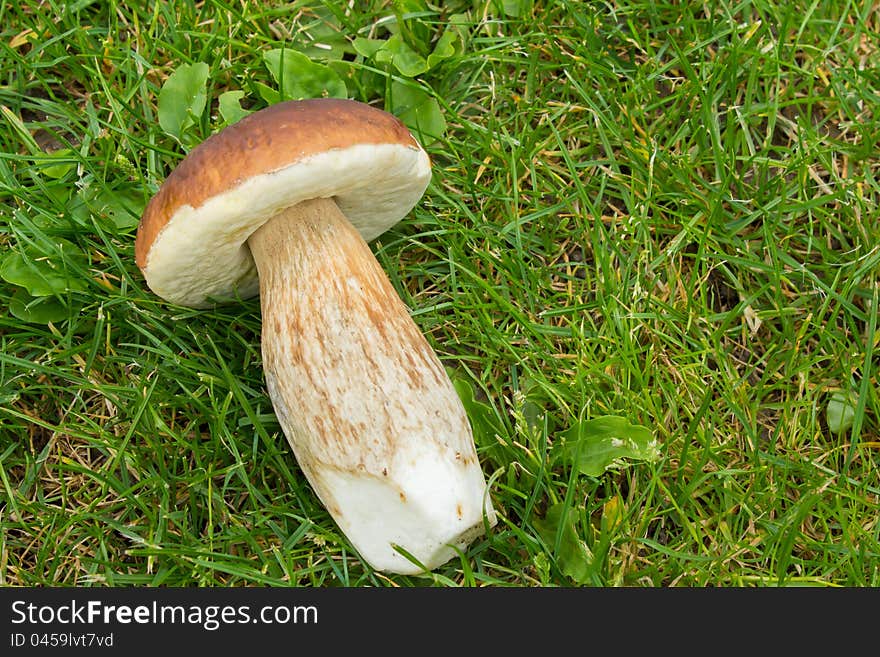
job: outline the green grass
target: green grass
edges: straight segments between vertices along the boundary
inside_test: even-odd
[[[55,299],[66,318],[52,323],[23,322],[8,311],[0,320],[0,583],[6,585],[498,585],[507,586],[572,585],[562,548],[540,536],[548,509],[562,502],[587,571],[582,583],[601,586],[880,585],[880,151],[880,12],[868,2],[811,2],[451,2],[410,13],[388,2],[343,3],[317,14],[305,2],[66,2],[0,2],[0,246],[35,261],[50,259],[73,281]],[[169,305],[148,291],[134,262],[134,213],[118,205],[141,208],[185,151],[157,125],[157,98],[163,80],[184,62],[209,64],[209,107],[194,129],[201,140],[218,127],[218,94],[240,88],[255,107],[254,82],[269,83],[261,53],[285,45],[318,55],[311,38],[385,37],[398,23],[433,43],[455,12],[466,40],[456,55],[417,79],[437,98],[448,127],[442,139],[427,145],[435,175],[424,199],[403,222],[372,245],[378,259],[451,374],[473,387],[477,447],[501,521],[460,559],[421,577],[389,576],[370,570],[352,550],[306,483],[276,422],[261,374],[259,301],[199,312]],[[662,447],[659,462],[631,464],[596,478],[575,475],[553,454],[563,432],[583,419],[612,414],[651,428]],[[351,96],[382,106],[388,76],[362,58],[345,58]],[[825,411],[834,392],[851,395],[851,423],[833,432]],[[0,280],[0,306],[7,308],[18,287]],[[58,254],[57,237],[75,244],[78,258]]]

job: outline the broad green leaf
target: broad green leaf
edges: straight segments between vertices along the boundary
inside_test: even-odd
[[[586,543],[579,537],[576,526],[576,512],[561,502],[550,507],[543,519],[535,519],[534,523],[539,535],[551,551],[556,548],[555,556],[562,572],[579,584],[587,583],[590,578],[593,562],[593,555]],[[559,542],[557,548],[557,537]]]
[[[43,160],[39,167],[40,171],[46,176],[53,179],[59,179],[75,168],[76,162],[72,159],[74,156],[74,152],[66,148],[53,152],[50,156]]]
[[[59,228],[60,221],[55,206],[65,203],[70,196],[72,189],[71,184],[64,184],[60,186],[53,184],[46,184],[41,191],[45,194],[47,202],[44,207],[29,206],[26,211],[20,208],[14,209],[12,214],[15,222],[20,226],[25,227],[25,231],[30,234],[51,233]],[[0,219],[5,219],[2,215],[3,204],[0,202]]]
[[[8,407],[20,398],[20,393],[15,390],[11,390],[7,387],[5,388],[0,388],[0,407]]]
[[[348,94],[345,83],[335,71],[327,66],[313,61],[303,54],[292,49],[272,49],[264,54],[264,60],[268,69],[279,86],[280,100],[329,97],[338,98],[346,98]]]
[[[475,399],[473,389],[470,383],[464,379],[453,378],[453,385],[457,392],[471,424],[477,444],[491,445],[496,442],[495,435],[503,435],[505,431],[503,425],[494,410],[488,405]]]
[[[425,0],[395,0],[393,4],[396,22],[387,24],[388,29],[396,35],[399,34],[405,36],[408,42],[415,48],[419,48],[426,51],[434,32],[433,26],[427,24],[423,18],[427,13],[431,15],[432,11]]]
[[[398,11],[406,13],[413,13],[424,12],[429,9],[427,2],[424,0],[394,0],[395,7]]]
[[[373,57],[374,61],[379,64],[391,64],[393,57],[393,52],[390,50],[384,47],[387,42],[383,42],[383,47],[376,51]]]
[[[449,29],[453,30],[459,39],[461,49],[465,51],[470,35],[470,29],[473,23],[470,17],[467,13],[456,13],[450,15],[447,24]]]
[[[315,19],[304,25],[304,29],[296,34],[293,43],[298,51],[313,60],[330,61],[342,59],[346,53],[352,53],[352,46],[332,12],[316,8],[308,12],[315,15]]]
[[[828,427],[834,433],[843,433],[851,428],[854,420],[857,401],[854,394],[843,391],[836,391],[832,395],[827,405],[826,413]]]
[[[500,2],[504,15],[510,17],[519,17],[528,6],[527,0],[502,0]]]
[[[602,535],[607,536],[611,535],[621,526],[624,516],[624,503],[620,495],[614,495],[608,501],[603,504],[603,509],[600,522],[600,528]]]
[[[353,42],[353,47],[358,54],[368,59],[372,59],[379,50],[383,48],[385,44],[385,40],[375,39],[371,39],[360,37],[356,37]]]
[[[193,138],[186,136],[186,131],[196,124],[204,111],[207,100],[206,86],[210,67],[205,63],[199,62],[194,64],[183,64],[174,71],[164,83],[159,95],[158,109],[159,126],[168,134],[182,143],[190,144]]]
[[[446,130],[446,122],[438,102],[426,92],[416,87],[394,81],[391,86],[391,112],[400,118],[420,139],[424,144],[428,144],[442,137]]]
[[[545,389],[526,373],[519,377],[519,389],[513,398],[515,406],[514,417],[519,416],[519,420],[524,421],[524,428],[532,439],[539,439],[555,431],[555,423],[552,414],[547,413],[547,408],[555,403],[548,397]]]
[[[606,416],[575,424],[563,434],[562,450],[565,461],[575,467],[582,474],[595,477],[602,475],[605,471],[623,465],[625,458],[652,462],[660,458],[660,451],[656,440],[650,430],[643,426],[631,424],[626,418],[614,416]]]
[[[227,126],[235,123],[251,113],[250,111],[241,107],[240,100],[245,95],[244,91],[238,90],[234,90],[221,93],[218,99],[220,115]]]
[[[376,61],[383,63],[391,63],[403,76],[411,78],[420,75],[428,70],[427,60],[414,50],[404,41],[403,37],[398,34],[390,37],[376,54]]]
[[[67,264],[85,264],[85,256],[74,244],[61,238],[54,238],[54,245],[44,252],[31,245],[9,251],[0,262],[0,278],[14,285],[24,288],[31,296],[38,297],[63,294],[69,291],[81,291],[86,289],[85,283],[68,270]]]
[[[528,430],[530,434],[535,434],[543,429],[546,415],[544,408],[530,400],[526,399],[523,403],[521,409],[522,417],[525,421]]]
[[[260,96],[268,105],[272,105],[281,101],[282,100],[281,95],[278,91],[260,82],[254,82],[254,86]]]
[[[112,190],[87,186],[79,190],[68,206],[68,210],[75,220],[82,225],[90,225],[92,219],[114,234],[126,233],[137,226],[145,206],[143,194],[132,189],[120,189]]]
[[[430,70],[443,61],[455,55],[456,50],[455,45],[459,38],[458,34],[453,29],[446,29],[435,45],[434,49],[427,59],[427,65]]]
[[[59,322],[65,320],[72,314],[70,309],[56,297],[51,296],[35,297],[29,295],[25,289],[18,288],[10,300],[9,309],[12,315],[22,321],[31,323],[44,324]]]

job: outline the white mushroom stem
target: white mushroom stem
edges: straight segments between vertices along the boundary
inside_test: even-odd
[[[301,468],[331,515],[364,559],[379,570],[413,574],[421,570],[393,548],[398,544],[430,570],[445,562],[495,522],[465,411],[440,361],[419,330],[362,237],[330,198],[304,202],[279,214],[254,233],[248,242],[259,272],[262,315],[262,352],[268,389],[276,414]]]

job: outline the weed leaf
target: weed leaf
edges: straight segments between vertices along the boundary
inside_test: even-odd
[[[540,537],[544,541],[551,551],[555,550],[555,555],[562,573],[581,585],[585,583],[590,579],[593,556],[588,546],[578,535],[575,522],[576,515],[572,508],[563,503],[557,503],[549,508],[544,518],[534,520],[534,524]],[[559,542],[557,547],[557,538]]]
[[[356,37],[353,42],[353,47],[358,54],[368,59],[372,59],[380,49],[382,49],[385,44],[385,40],[375,39],[371,39],[360,37]]]
[[[838,434],[845,432],[851,428],[854,420],[857,401],[854,395],[850,393],[842,391],[836,391],[832,395],[827,405],[826,413],[828,427],[833,433]]]
[[[0,263],[0,277],[7,282],[25,289],[32,296],[36,297],[58,295],[71,291],[81,291],[86,289],[85,283],[68,272],[67,264],[76,260],[84,260],[84,256],[74,244],[61,238],[55,238],[54,248],[47,252],[40,251],[34,246],[29,245],[22,248],[12,250],[5,255]]]
[[[427,60],[409,46],[400,35],[392,35],[374,57],[378,63],[391,63],[396,70],[403,76],[411,78],[420,75],[428,70]]]
[[[71,310],[59,299],[51,296],[33,297],[23,288],[19,288],[13,295],[9,303],[9,310],[14,317],[29,323],[44,324],[62,322],[71,314]]]
[[[79,190],[68,206],[68,212],[81,225],[88,226],[94,222],[100,224],[104,230],[108,230],[113,234],[123,234],[136,228],[145,206],[145,201],[142,194],[132,189],[96,189],[88,185]]]
[[[183,64],[174,71],[164,83],[159,95],[158,106],[159,123],[164,132],[178,140],[183,145],[191,145],[195,139],[187,135],[187,131],[196,124],[204,111],[207,101],[206,86],[210,67],[205,63],[199,62],[192,64]]]
[[[47,177],[53,179],[60,179],[76,167],[74,158],[75,154],[71,149],[63,148],[53,152],[40,166],[41,172]]]
[[[346,85],[340,76],[330,67],[313,61],[301,53],[290,49],[281,48],[268,51],[263,55],[266,66],[279,87],[278,100],[284,100],[329,97],[338,98],[347,98],[348,94]]]
[[[660,458],[660,451],[652,432],[644,426],[631,424],[626,418],[615,416],[604,416],[575,424],[563,434],[562,454],[565,461],[576,468],[582,474],[595,477],[602,475],[605,471],[622,465],[625,458],[653,462]]]
[[[426,92],[414,86],[393,82],[391,88],[391,112],[400,118],[411,130],[417,134],[423,143],[431,143],[442,137],[446,130],[446,122],[438,102]]]
[[[458,394],[467,415],[470,421],[477,444],[491,445],[496,443],[496,435],[503,435],[505,431],[497,415],[490,406],[475,399],[473,389],[470,383],[463,379],[453,378],[453,384]]]
[[[240,102],[241,98],[245,95],[244,91],[238,90],[233,90],[222,93],[218,98],[219,112],[225,125],[232,125],[251,113],[250,111],[242,108]]]
[[[430,70],[443,61],[455,55],[456,49],[455,44],[459,37],[457,33],[451,29],[447,29],[441,36],[435,45],[433,52],[427,57],[427,65]]]

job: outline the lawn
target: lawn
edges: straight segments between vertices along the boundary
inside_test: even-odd
[[[0,6],[0,585],[351,586],[880,586],[880,68],[880,10],[875,3],[817,0],[810,2],[536,2],[508,0],[329,2],[67,2],[24,0]],[[172,305],[150,292],[135,262],[134,243],[140,212],[168,174],[192,147],[245,113],[317,89],[277,67],[280,48],[321,88],[394,112],[409,125],[432,158],[432,179],[424,197],[405,219],[369,246],[456,385],[471,421],[499,524],[459,556],[431,573],[407,577],[374,571],[358,557],[306,481],[281,431],[267,394],[261,361],[259,299],[199,310]],[[579,467],[570,450],[611,416],[620,430],[656,439],[656,454],[614,459],[596,471]]]

